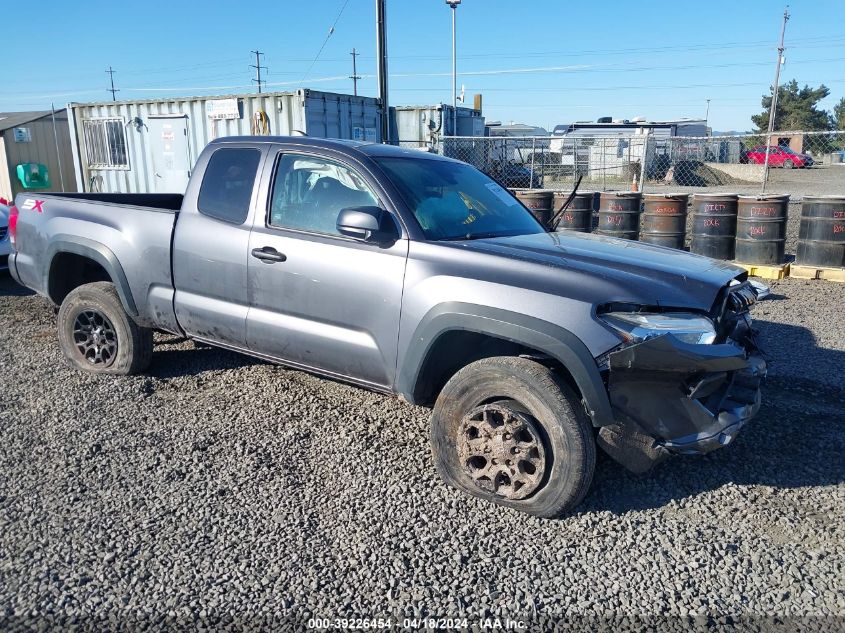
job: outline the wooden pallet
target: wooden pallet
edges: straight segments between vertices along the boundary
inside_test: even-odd
[[[765,279],[776,280],[782,279],[791,275],[790,271],[791,263],[788,262],[780,265],[771,265],[749,264],[738,262],[731,262],[736,265],[745,269],[750,276],[760,277]]]
[[[845,283],[845,268],[825,267],[810,266],[793,264],[790,275],[793,277],[803,279],[820,279],[838,282]]]

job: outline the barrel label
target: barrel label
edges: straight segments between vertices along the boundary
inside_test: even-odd
[[[720,226],[720,222],[719,218],[705,218],[704,221],[704,226],[707,227],[718,227]]]
[[[606,206],[608,206],[608,210],[613,211],[622,211],[624,210],[624,206],[622,204],[618,203],[611,202]]]
[[[656,214],[675,214],[677,210],[673,207],[655,207],[651,210]]]
[[[836,219],[845,219],[845,210],[837,210],[833,211],[833,218]]]
[[[721,211],[727,209],[727,205],[720,203],[706,203],[703,208],[707,211]]]
[[[749,226],[750,232],[751,237],[763,236],[767,235],[766,234],[766,228],[763,226]]]
[[[772,207],[751,207],[751,216],[762,216],[769,217],[777,215],[777,209]]]
[[[835,224],[833,226],[833,234],[841,234],[845,233],[845,225]]]
[[[571,213],[567,212],[563,214],[563,217],[565,221],[570,222],[574,221],[574,215]]]
[[[605,216],[606,223],[613,225],[621,225],[624,219],[623,216],[615,215],[613,216]]]

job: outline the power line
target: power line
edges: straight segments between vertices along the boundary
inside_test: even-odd
[[[322,53],[329,39],[334,32],[335,28],[347,5],[350,0],[344,0],[344,2],[340,9],[325,38],[317,53],[299,83],[303,83]]]
[[[113,101],[116,101],[116,92],[120,90],[114,88],[114,80],[113,76],[116,71],[113,70],[111,66],[109,66],[108,70],[104,71],[110,76],[110,87],[107,91],[111,92]]]
[[[349,78],[353,80],[353,95],[356,96],[358,95],[357,88],[357,81],[363,77],[357,75],[357,71],[356,58],[359,54],[354,47],[351,52],[353,69],[353,74]]]
[[[257,83],[258,93],[262,93],[262,86],[261,71],[262,69],[267,70],[267,66],[261,66],[260,59],[264,54],[256,49],[255,51],[251,51],[251,53],[255,54],[256,61],[256,65],[251,65],[249,66],[256,69],[256,79],[251,80],[256,83]],[[266,85],[266,79],[262,82]]]
[[[465,54],[461,55],[462,59],[481,58],[512,58],[519,59],[529,57],[560,56],[571,57],[583,57],[589,55],[628,55],[632,53],[647,52],[670,52],[707,50],[708,54],[728,48],[740,49],[747,48],[770,48],[772,43],[768,40],[719,43],[718,50],[714,51],[712,43],[702,44],[692,44],[673,46],[628,48],[620,49],[593,49],[574,52],[570,50],[564,51],[547,51],[525,52],[517,54],[509,53],[487,53]],[[816,43],[804,48],[828,47],[835,42],[841,42],[844,38],[840,34],[827,37],[822,36],[789,41],[795,49],[800,47],[794,46],[795,42],[803,42]],[[392,55],[391,59],[406,59],[423,60],[452,59],[448,56]],[[320,62],[342,62],[342,58],[322,58]],[[361,59],[374,59],[374,56],[360,55]],[[287,59],[292,62],[301,61],[311,61],[307,59]]]
[[[241,57],[237,58],[230,58],[213,61],[209,61],[181,66],[173,66],[136,69],[125,71],[125,75],[152,74],[157,74],[170,73],[182,71],[189,71],[202,68],[213,67],[218,68],[225,65],[232,66],[236,64],[242,64],[244,58]]]

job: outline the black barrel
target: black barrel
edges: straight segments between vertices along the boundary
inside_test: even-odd
[[[695,193],[693,197],[693,220],[690,252],[718,259],[727,260],[734,260],[738,199],[738,194],[701,194]]]
[[[796,264],[824,267],[845,267],[845,197],[833,196],[813,196],[803,198],[801,208],[801,217],[796,260]]]
[[[598,229],[596,232],[603,235],[633,240],[637,240],[639,235],[641,196],[640,192],[602,192],[600,196]]]
[[[517,190],[515,195],[531,212],[544,226],[548,224],[552,214],[553,192],[549,190]]]
[[[689,198],[688,194],[676,193],[668,194],[643,194],[643,201],[644,210],[642,216],[642,225],[640,233],[640,241],[647,243],[683,250],[685,242],[687,215],[687,209]]]
[[[590,232],[592,229],[592,219],[596,192],[588,191],[578,191],[566,211],[561,215],[558,227],[579,232]],[[569,192],[556,192],[554,195],[554,206],[553,215],[557,213],[569,197]]]
[[[739,196],[735,254],[735,259],[740,262],[749,264],[778,265],[784,263],[787,219],[788,215],[789,195],[761,195],[759,196]]]

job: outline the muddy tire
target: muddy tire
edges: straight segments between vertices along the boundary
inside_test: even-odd
[[[129,318],[122,305],[114,285],[109,282],[96,282],[83,285],[71,291],[63,301],[58,313],[58,335],[60,346],[66,358],[75,368],[94,373],[124,375],[140,373],[150,365],[153,347],[153,330],[141,327]]]
[[[591,483],[595,465],[595,442],[592,428],[574,391],[549,368],[528,359],[517,357],[494,357],[473,362],[456,373],[439,394],[431,418],[431,440],[435,466],[446,483],[474,496],[539,517],[555,517],[572,509],[583,499]]]

